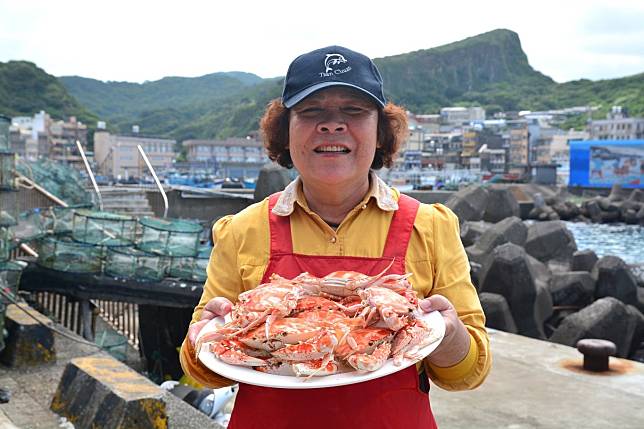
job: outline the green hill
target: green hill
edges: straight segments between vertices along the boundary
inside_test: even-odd
[[[262,82],[262,78],[253,74],[240,72],[231,72],[227,73],[215,73],[195,78],[173,77],[166,77],[157,81],[147,82],[142,84],[125,82],[103,82],[98,80],[74,76],[64,76],[59,78],[71,94],[75,96],[79,101],[96,113],[109,118],[139,114],[151,110],[180,109],[186,107],[191,108],[196,105],[207,103],[238,93],[247,87]]]
[[[552,79],[536,71],[529,65],[527,57],[523,51],[517,34],[508,30],[495,30],[490,32],[436,48],[417,51],[400,55],[377,59],[375,61],[381,72],[389,98],[415,112],[424,113],[435,112],[441,107],[449,106],[462,101],[473,101],[470,95],[473,92],[495,93],[505,87],[524,89],[528,87],[541,90],[556,85]],[[516,107],[509,100],[502,105],[503,110],[512,110]]]
[[[46,111],[55,119],[65,119],[70,116],[75,116],[81,121],[91,126],[95,125],[97,117],[91,113],[74,98],[57,78],[48,74],[31,62],[23,61],[10,61],[6,63],[0,62],[0,113],[9,116],[19,116],[23,115],[30,116],[42,110]]]

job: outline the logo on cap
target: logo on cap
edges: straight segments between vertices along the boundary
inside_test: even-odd
[[[343,55],[336,53],[328,54],[327,53],[324,61],[325,71],[319,73],[321,77],[327,77],[331,76],[335,74],[340,74],[345,73],[351,70],[350,65],[343,69],[337,68],[343,64],[348,62]]]

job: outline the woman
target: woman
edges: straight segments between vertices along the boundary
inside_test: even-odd
[[[270,103],[260,124],[270,158],[288,168],[295,166],[301,175],[282,192],[218,221],[213,230],[215,245],[208,270],[208,279],[181,352],[183,369],[205,385],[216,387],[233,382],[208,370],[194,358],[194,343],[198,332],[209,319],[229,312],[238,294],[267,281],[272,272],[291,278],[304,271],[320,277],[337,270],[354,270],[370,275],[378,273],[394,259],[390,273],[414,273],[409,279],[421,300],[423,311],[440,311],[446,324],[445,337],[437,349],[420,364],[372,381],[342,387],[303,390],[271,389],[241,384],[230,424],[230,428],[273,427],[362,427],[427,428],[436,427],[427,396],[418,386],[426,384],[428,375],[438,386],[453,390],[474,388],[483,381],[490,367],[489,341],[484,327],[485,319],[475,290],[470,281],[468,262],[460,240],[457,217],[445,206],[421,204],[386,185],[372,170],[392,165],[394,155],[408,134],[405,110],[385,101],[380,74],[369,57],[338,46],[332,46],[305,54],[295,59],[288,69],[282,98]]]

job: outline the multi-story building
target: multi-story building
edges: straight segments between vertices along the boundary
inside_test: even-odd
[[[487,147],[487,145],[483,145],[478,152],[478,156],[480,160],[480,169],[483,171],[488,171],[492,173],[503,173],[507,172],[507,160],[506,158],[507,154],[505,149],[492,149]]]
[[[87,127],[74,117],[70,117],[68,121],[51,121],[48,126],[50,146],[49,149],[49,158],[55,160],[65,162],[74,166],[79,169],[83,169],[83,162],[75,141],[79,141],[86,149],[87,145]]]
[[[553,140],[557,137],[565,135],[565,132],[557,128],[551,127],[541,128],[538,138],[531,144],[531,163],[542,164],[547,164],[551,163],[551,147]]]
[[[621,106],[613,106],[610,112],[605,120],[596,120],[590,121],[588,128],[591,140],[639,140],[644,139],[644,118],[633,118],[629,117]]]
[[[224,177],[237,178],[245,178],[257,177],[262,166],[270,161],[265,153],[262,142],[252,137],[246,138],[230,138],[223,140],[187,140],[182,143],[187,152],[187,158],[189,162],[197,162],[208,163],[214,174]]]
[[[105,131],[97,131],[94,135],[94,157],[99,173],[108,176],[119,179],[140,178],[148,175],[147,168],[139,153],[137,146],[141,145],[153,167],[158,173],[172,167],[172,163],[175,157],[174,147],[176,140],[134,135],[127,136],[121,135],[113,135]]]
[[[527,122],[524,120],[514,120],[512,121],[507,121],[507,125],[509,129],[509,163],[513,166],[527,166],[529,159],[528,153],[529,149],[529,145],[528,138],[529,136]]]
[[[76,140],[87,148],[87,126],[74,117],[70,117],[68,121],[54,120],[46,112],[42,111],[31,117],[13,117],[10,132],[10,139],[13,149],[17,154],[30,160],[34,160],[40,157],[45,157],[68,163],[78,168],[82,168],[82,161],[76,145]]]
[[[568,130],[570,131],[553,136],[549,148],[548,158],[543,161],[546,163],[556,163],[560,165],[566,165],[569,163],[570,151],[570,142],[573,141],[589,140],[589,133],[585,131]]]
[[[441,109],[440,112],[441,123],[452,125],[466,125],[472,122],[485,121],[485,110],[480,107],[446,107]]]

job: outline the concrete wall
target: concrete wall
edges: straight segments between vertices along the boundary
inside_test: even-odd
[[[167,190],[167,194],[169,206],[168,217],[190,219],[197,219],[208,223],[225,215],[237,213],[253,203],[252,195],[219,193],[211,196],[200,196],[190,195],[178,190]],[[424,203],[445,203],[453,191],[412,191],[404,193]],[[150,205],[156,216],[163,216],[164,207],[161,194],[157,191],[147,191],[147,197]]]
[[[181,191],[177,190],[166,191],[169,206],[168,217],[188,219],[196,219],[208,223],[229,214],[234,214],[242,210],[253,203],[252,194],[249,196],[221,195],[204,197],[185,194]],[[147,197],[150,205],[156,216],[162,217],[164,210],[163,200],[161,194],[157,191],[147,191]]]

